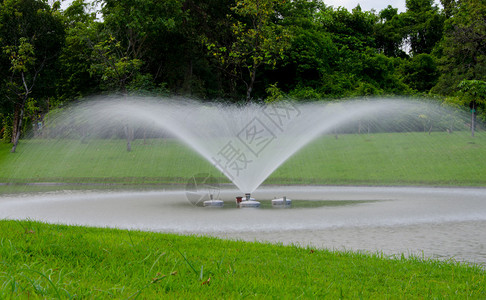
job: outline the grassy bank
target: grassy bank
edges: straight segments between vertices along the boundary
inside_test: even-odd
[[[182,236],[155,233],[46,224],[28,221],[0,221],[0,298],[126,298],[152,299],[164,297],[173,298],[241,298],[252,296],[263,298],[350,298],[457,298],[484,299],[486,295],[486,272],[478,267],[455,263],[413,258],[385,258],[380,255],[371,255],[348,252],[334,252],[301,247],[230,241],[203,237]]]
[[[466,132],[457,132],[453,134],[441,133],[397,133],[350,135],[342,135],[337,138],[330,136],[323,137],[303,149],[275,172],[266,182],[283,182],[296,180],[291,176],[297,172],[297,178],[303,183],[328,184],[425,185],[459,185],[486,186],[486,162],[483,158],[486,151],[486,135],[482,134],[473,138]]]
[[[426,133],[405,133],[346,135],[321,137],[302,149],[276,170],[264,183],[311,184],[421,185],[451,185],[486,186],[486,160],[483,159],[486,152],[486,134],[481,132],[471,139],[468,132],[458,132],[451,134],[434,132],[430,135]],[[10,145],[0,144],[0,182],[62,182],[108,184],[113,183],[122,185],[139,184],[153,185],[168,184],[184,184],[192,176],[199,173],[208,173],[216,177],[222,182],[229,181],[208,162],[190,149],[176,140],[166,140],[154,139],[145,143],[139,139],[132,143],[132,151],[127,153],[124,140],[93,140],[83,144],[79,141],[22,140],[16,154],[9,153]]]

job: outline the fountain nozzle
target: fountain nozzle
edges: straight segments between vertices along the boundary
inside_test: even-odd
[[[246,193],[245,195],[246,199],[246,201],[250,201],[251,197],[250,199],[250,193]]]

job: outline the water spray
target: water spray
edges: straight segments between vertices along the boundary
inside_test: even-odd
[[[403,132],[403,126],[395,124],[397,119],[404,119],[413,132],[423,128],[417,126],[424,121],[419,117],[422,112],[427,112],[427,120],[442,120],[446,117],[455,120],[457,114],[450,114],[444,108],[418,101],[386,99],[347,101],[325,104],[321,102],[299,103],[280,101],[276,104],[262,106],[253,102],[243,106],[215,103],[201,103],[186,99],[180,99],[137,97],[128,97],[124,100],[106,97],[100,97],[68,107],[48,123],[45,128],[51,137],[67,137],[65,132],[72,132],[74,139],[81,133],[97,139],[103,139],[120,131],[121,123],[114,120],[124,120],[122,124],[130,124],[131,128],[140,128],[147,132],[154,132],[154,138],[175,137],[193,149],[225,175],[241,191],[254,191],[280,166],[290,157],[311,142],[325,134],[340,132],[359,132],[361,122],[366,122],[373,132]],[[72,129],[72,119],[77,119],[77,130]]]

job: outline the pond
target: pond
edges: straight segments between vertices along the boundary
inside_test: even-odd
[[[378,252],[391,256],[411,255],[476,263],[486,266],[486,188],[386,187],[298,186],[264,186],[254,192],[251,196],[263,202],[262,208],[236,209],[233,199],[242,194],[232,189],[222,189],[218,197],[226,201],[224,209],[201,207],[190,202],[185,191],[161,190],[143,191],[124,191],[64,190],[53,192],[14,194],[0,196],[0,219],[27,219],[66,224],[133,229],[188,234],[209,235],[224,238],[253,241],[265,241],[339,250]],[[267,205],[271,199],[284,196],[293,200],[293,208],[277,209]]]

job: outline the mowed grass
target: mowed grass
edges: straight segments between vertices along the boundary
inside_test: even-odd
[[[267,182],[292,182],[300,179],[301,183],[322,184],[352,184],[375,185],[457,185],[482,186],[486,185],[486,135],[483,133],[473,138],[466,132],[457,132],[452,134],[442,133],[390,133],[351,135],[327,136],[317,140],[303,149],[274,172]]]
[[[468,132],[456,132],[451,134],[434,132],[430,133],[411,133],[345,134],[336,137],[332,135],[323,136],[303,148],[277,169],[264,183],[269,184],[323,184],[394,185],[445,185],[486,186],[486,134],[480,131],[473,139]],[[16,154],[9,153],[10,145],[0,144],[0,182],[71,182],[137,184],[184,184],[194,175],[206,173],[216,177],[222,182],[230,182],[214,166],[185,145],[173,139],[152,139],[145,143],[141,140],[133,141],[131,153],[126,151],[125,140],[93,140],[85,143],[75,140],[40,140],[22,140]]]
[[[192,176],[199,173],[219,173],[212,165],[186,146],[175,140],[171,139],[164,140],[160,139],[148,140],[147,144],[140,140],[132,141],[132,151],[127,153],[125,140],[92,140],[86,143],[75,140],[38,140],[24,140],[16,153],[12,154],[4,151],[0,156],[2,167],[0,171],[0,178],[13,182],[77,182],[104,183],[119,182],[128,184],[133,183],[184,183]]]
[[[207,237],[184,236],[146,232],[45,224],[31,221],[4,221],[0,222],[0,298],[59,299],[71,298],[86,299],[158,299],[162,298],[207,299],[225,299],[253,297],[279,299],[314,298],[382,299],[391,298],[421,299],[425,298],[484,299],[486,295],[486,272],[478,266],[463,264],[452,261],[425,260],[418,258],[388,257],[378,254],[369,254],[350,252],[336,252],[310,248],[224,240]]]
[[[449,261],[441,261],[417,258],[390,257],[380,254],[333,251],[304,247],[230,241],[213,238],[74,226],[52,225],[31,221],[15,221],[1,220],[0,225],[0,299],[106,299],[214,298],[218,299],[256,297],[277,299],[314,298],[397,298],[418,299],[429,298],[486,299],[486,271],[481,267]],[[481,132],[473,139],[466,133],[394,134],[353,135],[323,136],[294,155],[269,178],[266,183],[323,184],[371,184],[486,185],[486,166],[483,158],[486,153],[485,135]],[[10,145],[0,143],[0,182],[82,182],[94,184],[181,184],[196,173],[209,173],[225,181],[224,177],[211,165],[185,146],[174,140],[149,140],[146,145],[140,139],[133,143],[132,152],[126,152],[124,140],[95,140],[84,144],[78,141],[22,140],[17,153],[9,153]]]

